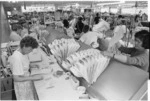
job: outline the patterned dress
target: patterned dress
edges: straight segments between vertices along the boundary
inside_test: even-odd
[[[22,76],[28,76],[30,75],[29,70],[29,60],[27,56],[28,55],[24,55],[17,50],[16,50],[11,57],[10,62],[13,75]],[[34,90],[33,81],[29,81],[17,82],[14,81],[14,85],[15,93],[18,101],[19,100],[34,100],[34,92],[33,92]]]

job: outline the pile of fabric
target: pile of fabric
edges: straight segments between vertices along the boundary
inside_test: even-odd
[[[96,49],[87,49],[89,50],[85,50],[72,54],[71,56],[67,57],[67,60],[65,61],[63,61],[62,66],[66,69],[71,71],[75,76],[79,77],[83,77],[89,84],[93,84],[97,79],[103,71],[104,71],[108,64],[110,59],[106,57],[105,57]]]

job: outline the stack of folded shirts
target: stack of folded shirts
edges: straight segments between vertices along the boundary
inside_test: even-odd
[[[89,49],[87,50],[81,51],[77,53],[73,54],[72,55],[68,57],[66,61],[63,61],[63,67],[71,71],[75,76],[79,77],[83,77],[89,84],[93,84],[97,79],[103,71],[104,71],[108,64],[110,59],[106,57],[105,57],[96,49]]]
[[[67,69],[68,71],[72,64],[73,64],[80,60],[90,56],[95,55],[100,53],[100,51],[96,49],[89,49],[81,51],[80,51],[73,54],[68,57],[67,57],[66,61],[64,61],[62,62],[62,66],[66,69]]]
[[[65,39],[63,38],[59,40],[54,40],[50,45],[49,43],[49,48],[50,48],[53,55],[58,59],[64,60],[69,56],[77,51],[80,47],[79,43],[78,43],[73,39]]]

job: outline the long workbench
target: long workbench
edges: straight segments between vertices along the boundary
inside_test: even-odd
[[[83,78],[79,78],[80,84],[86,87],[87,89],[87,93],[94,98],[101,100],[137,100],[142,99],[142,97],[146,95],[147,89],[148,73],[136,67],[132,66],[126,65],[117,61],[111,60],[109,64],[102,74],[99,77],[95,83],[90,86],[88,84]],[[91,48],[90,46],[83,44],[85,43],[79,42],[80,46],[81,46],[79,50],[77,51],[79,51]],[[38,89],[37,92],[39,92]],[[49,39],[46,41],[48,41]]]
[[[132,66],[126,65],[117,61],[111,60],[107,68],[104,71],[99,77],[97,80],[92,86],[88,87],[88,83],[83,79],[82,78],[80,79],[81,85],[85,86],[87,88],[87,92],[92,96],[100,100],[138,100],[142,99],[142,97],[146,95],[147,91],[148,72],[146,72],[136,67]]]
[[[50,70],[47,69],[43,71],[41,70],[42,71],[37,70],[33,70],[32,74],[40,74],[44,76],[44,79],[39,81],[36,81],[34,82],[35,88],[36,89],[39,100],[79,100],[79,97],[80,95],[77,90],[74,89],[74,85],[72,80],[70,79],[66,79],[67,76],[69,76],[65,73],[62,75],[58,77],[56,77],[54,76],[55,72],[59,70],[60,71],[62,71],[61,67],[56,63],[52,65],[50,65],[51,70],[50,68]],[[52,70],[54,71],[51,71]]]

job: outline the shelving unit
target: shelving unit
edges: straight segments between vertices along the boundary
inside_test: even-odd
[[[13,80],[12,76],[9,77],[1,78],[1,100],[16,100],[16,98],[13,84]]]
[[[13,83],[13,79],[10,68],[3,67],[1,64],[0,68],[1,76],[0,75],[1,87],[1,100],[16,100],[16,99]]]

